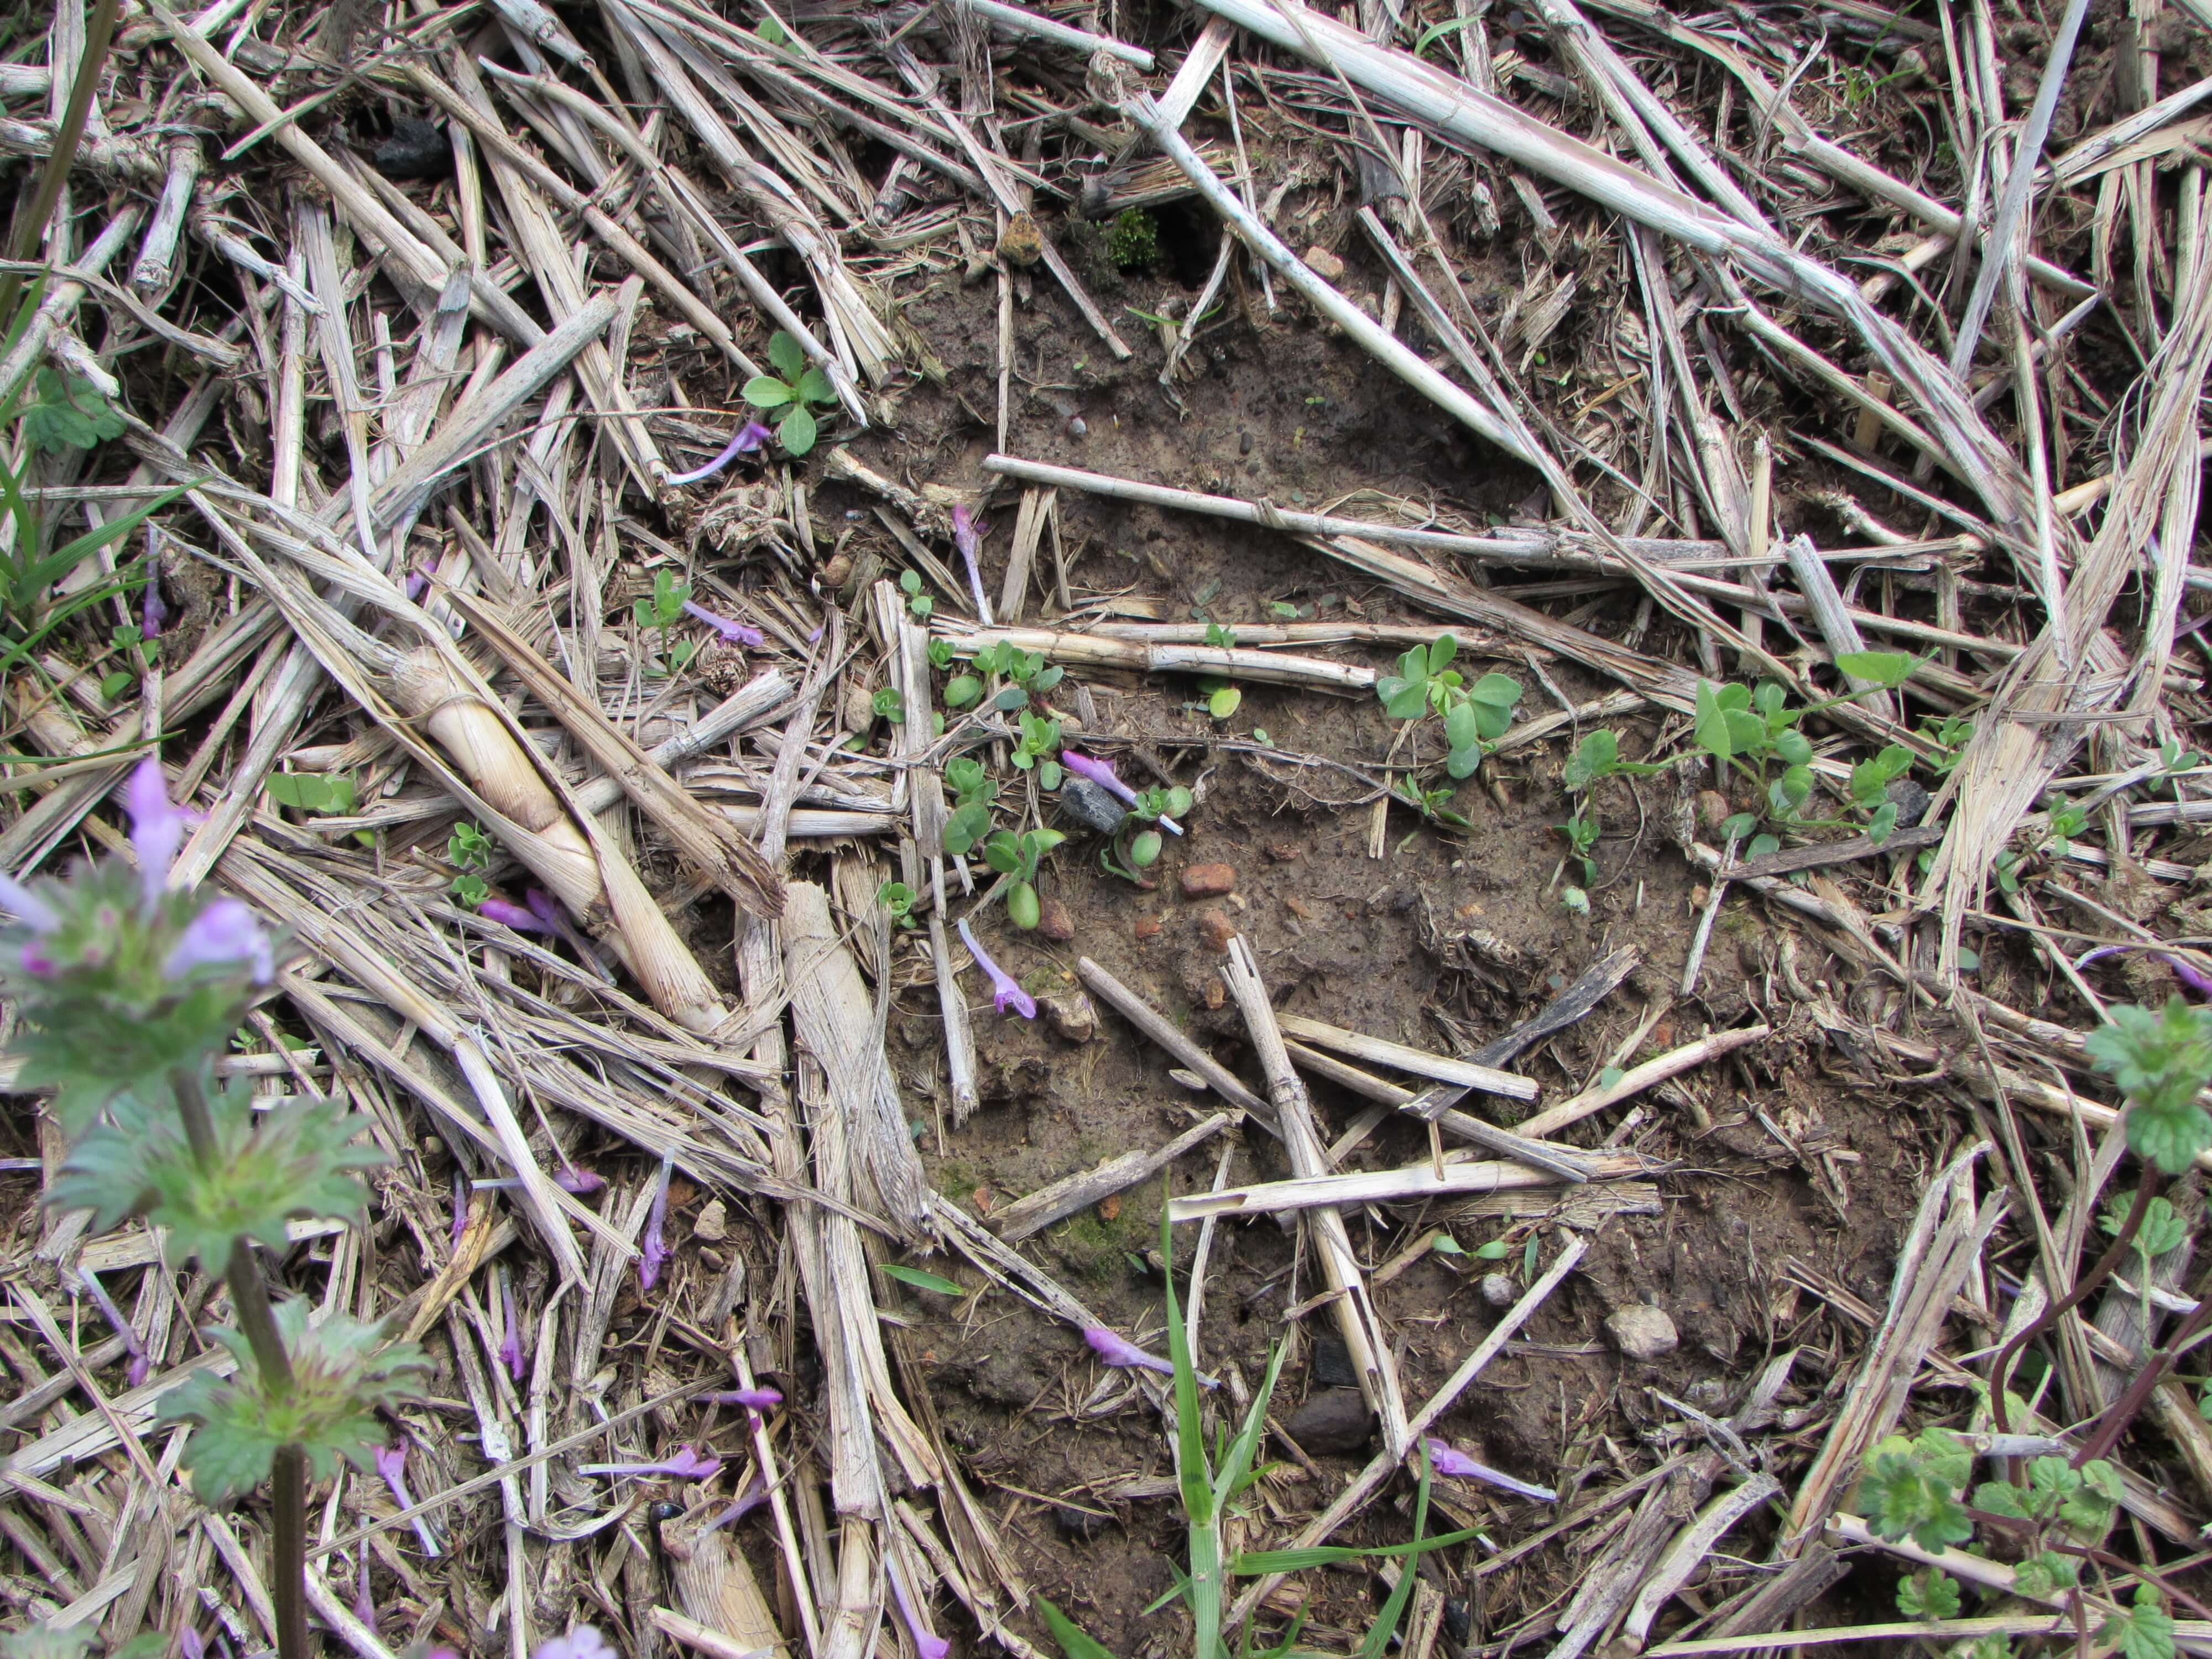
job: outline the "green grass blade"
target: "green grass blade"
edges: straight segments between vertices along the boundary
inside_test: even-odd
[[[1409,1562],[1367,1633],[1358,1651],[1358,1659],[1382,1659],[1411,1596],[1418,1573]],[[1420,1462],[1413,1523],[1413,1543],[1421,1543],[1425,1532],[1431,1478],[1428,1453],[1425,1443],[1420,1449]]]
[[[1262,1385],[1255,1395],[1238,1436],[1230,1446],[1214,1482],[1216,1510],[1224,1508],[1243,1484],[1265,1431],[1267,1410],[1287,1355],[1287,1345],[1278,1344],[1273,1352]]]
[[[124,538],[149,516],[177,500],[195,485],[179,484],[170,488],[112,521],[93,527],[23,570],[23,583],[33,589],[41,589],[64,576],[79,563],[102,547]]]
[[[1111,1651],[1074,1624],[1050,1601],[1042,1596],[1035,1596],[1032,1602],[1066,1659],[1116,1659]]]
[[[1200,1416],[1197,1373],[1181,1315],[1175,1285],[1171,1231],[1167,1201],[1172,1190],[1164,1190],[1161,1218],[1161,1252],[1164,1266],[1166,1317],[1176,1415],[1177,1473],[1182,1503],[1193,1528],[1212,1522],[1214,1510]]]
[[[1396,1545],[1364,1548],[1326,1546],[1243,1553],[1233,1559],[1230,1570],[1237,1576],[1252,1577],[1291,1572],[1370,1557],[1408,1557],[1475,1540],[1479,1529],[1470,1528]]]

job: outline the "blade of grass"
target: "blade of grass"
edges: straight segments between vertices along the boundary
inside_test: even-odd
[[[1358,1651],[1358,1659],[1382,1659],[1410,1597],[1419,1573],[1409,1562],[1366,1635]],[[1418,1547],[1423,1540],[1432,1476],[1425,1442],[1420,1445],[1420,1461],[1413,1522],[1413,1543]]]
[[[1189,1530],[1190,1577],[1187,1591],[1194,1618],[1194,1659],[1216,1659],[1219,1652],[1223,1604],[1220,1540],[1213,1490],[1208,1474],[1199,1406],[1199,1383],[1191,1346],[1180,1315],[1174,1282],[1173,1241],[1167,1200],[1173,1194],[1171,1180],[1164,1181],[1161,1215],[1162,1255],[1165,1267],[1167,1322],[1176,1411],[1176,1454],[1178,1480]]]

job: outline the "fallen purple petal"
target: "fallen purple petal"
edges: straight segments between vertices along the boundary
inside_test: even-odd
[[[783,1398],[780,1391],[771,1388],[742,1388],[734,1389],[712,1392],[704,1396],[714,1403],[737,1405],[753,1410],[764,1412],[781,1404]]]
[[[666,1459],[657,1462],[598,1464],[584,1466],[579,1473],[593,1475],[659,1476],[698,1480],[709,1479],[721,1468],[721,1460],[710,1453],[702,1454],[691,1443],[684,1443]]]
[[[2129,942],[2097,946],[2076,957],[2074,964],[2077,970],[2104,957],[2138,951],[2148,951],[2165,960],[2176,980],[2186,988],[2208,1000],[2212,1000],[2212,980],[2179,954],[2151,943]]]
[[[615,983],[613,974],[608,969],[590,941],[576,930],[558,902],[544,890],[534,887],[526,890],[525,899],[532,911],[577,952],[579,959],[606,983]]]
[[[993,984],[994,1006],[1002,1016],[1011,1008],[1025,1018],[1035,1019],[1037,1009],[1034,999],[997,964],[976,941],[964,916],[957,922],[957,930],[977,966],[984,971]]]
[[[143,594],[141,639],[149,641],[159,638],[169,612],[161,596],[158,578],[149,571]]]
[[[616,1651],[593,1626],[580,1626],[568,1633],[540,1644],[532,1653],[532,1659],[618,1659]],[[434,1652],[428,1659],[438,1659]]]
[[[1103,1326],[1089,1326],[1083,1328],[1083,1338],[1102,1361],[1110,1366],[1143,1369],[1171,1376],[1176,1373],[1171,1361],[1146,1352],[1116,1333]]]
[[[897,1606],[921,1659],[945,1659],[950,1651],[950,1641],[930,1632],[909,1597],[895,1553],[886,1553],[884,1562]]]
[[[532,908],[495,897],[486,897],[477,907],[477,914],[517,932],[550,934],[555,929]]]
[[[738,428],[721,452],[704,465],[688,472],[670,476],[665,482],[672,486],[684,486],[701,482],[717,474],[738,455],[759,450],[772,435],[770,428],[757,421],[748,420]]]
[[[273,977],[273,952],[268,936],[248,907],[236,898],[222,897],[212,901],[186,927],[162,966],[165,975],[174,980],[201,966],[246,963],[250,967],[255,984],[268,984]]]
[[[0,904],[13,911],[24,924],[38,933],[51,932],[60,925],[60,916],[52,908],[26,886],[11,877],[0,872]]]
[[[593,1171],[572,1164],[564,1164],[553,1177],[555,1183],[563,1190],[575,1195],[583,1195],[599,1190],[607,1185],[605,1178]]]
[[[708,1522],[704,1530],[712,1531],[732,1522],[766,1503],[770,1496],[770,1492],[757,1466],[750,1473],[744,1488],[732,1503]]]
[[[371,1595],[369,1570],[366,1550],[359,1557],[354,1612],[357,1619],[373,1632],[378,1626],[377,1611]]]
[[[1476,1480],[1527,1498],[1545,1502],[1556,1501],[1556,1492],[1523,1481],[1480,1462],[1432,1437],[1423,1441],[1433,1472],[1450,1477]]]
[[[681,605],[684,611],[714,629],[725,642],[738,644],[757,649],[766,645],[765,635],[758,628],[737,623],[687,599]]]
[[[376,1468],[401,1511],[415,1507],[404,1479],[406,1446],[404,1441],[392,1445],[375,1447],[374,1453]],[[425,1517],[416,1516],[413,1522],[414,1528],[428,1555],[436,1557],[441,1552]]]
[[[408,573],[403,583],[403,591],[406,599],[412,602],[419,600],[428,584],[430,579],[418,569]]]
[[[523,1378],[525,1368],[525,1354],[510,1278],[503,1271],[501,1276],[504,1333],[499,1352],[501,1360],[507,1365],[514,1380],[519,1383]]]
[[[111,1297],[94,1273],[86,1269],[80,1274],[88,1294],[124,1342],[130,1358],[126,1372],[128,1385],[134,1389],[143,1385],[150,1371],[150,1363],[145,1346],[137,1331]]]
[[[987,527],[975,520],[968,507],[963,504],[952,507],[951,519],[955,544],[963,557],[968,574],[979,621],[988,627],[993,619],[984,593],[978,562],[981,541],[988,532]]]
[[[662,1266],[671,1254],[664,1242],[663,1231],[672,1169],[672,1158],[664,1155],[656,1179],[656,1185],[641,1245],[639,1267],[641,1288],[650,1290],[657,1280]]]
[[[1109,763],[1076,751],[1063,750],[1060,757],[1063,766],[1104,788],[1131,805],[1137,805],[1139,793],[1121,781]],[[1167,816],[1162,815],[1156,820],[1163,830],[1179,836],[1183,833],[1182,826]]]
[[[125,806],[132,824],[131,840],[137,855],[143,903],[149,911],[166,893],[170,868],[183,843],[189,815],[169,800],[163,769],[157,757],[149,753],[134,769],[125,787]]]

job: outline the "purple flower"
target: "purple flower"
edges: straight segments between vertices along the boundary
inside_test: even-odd
[[[85,1269],[80,1273],[87,1291],[125,1343],[130,1359],[126,1372],[127,1385],[134,1389],[143,1385],[150,1371],[150,1360],[140,1335],[108,1294],[94,1273]]]
[[[655,1188],[641,1242],[639,1267],[641,1288],[648,1290],[656,1283],[661,1267],[671,1253],[664,1243],[663,1231],[672,1169],[672,1153],[664,1156],[657,1175]]]
[[[500,1358],[507,1367],[514,1380],[519,1383],[522,1380],[525,1369],[525,1356],[520,1328],[513,1296],[511,1278],[503,1272],[501,1275],[504,1333],[499,1352]]]
[[[242,963],[250,963],[255,984],[268,984],[273,977],[273,954],[269,938],[247,905],[234,898],[219,897],[211,902],[188,925],[163,964],[163,974],[172,979],[179,978],[197,967]]]
[[[957,924],[957,932],[977,966],[983,969],[994,986],[994,1002],[1001,1016],[1011,1008],[1025,1018],[1035,1019],[1037,1010],[1034,999],[997,964],[975,939],[966,917],[961,918]]]
[[[772,435],[768,427],[756,420],[748,420],[737,431],[722,451],[707,464],[689,472],[670,476],[665,482],[672,486],[684,486],[701,482],[718,473],[739,454],[753,453],[760,449]]]
[[[451,1248],[457,1253],[467,1228],[469,1200],[468,1185],[460,1168],[457,1163],[453,1172],[453,1217],[451,1229]]]
[[[992,622],[991,614],[985,597],[978,565],[978,554],[981,540],[988,532],[988,527],[977,522],[965,504],[952,507],[951,519],[955,544],[963,559],[969,580],[979,620],[988,626]]]
[[[610,985],[615,981],[590,942],[576,930],[557,902],[544,890],[534,887],[526,890],[525,900],[532,913],[578,953],[578,959],[595,972]]]
[[[377,1469],[402,1512],[415,1506],[404,1480],[406,1445],[404,1440],[391,1446],[378,1446],[374,1452]],[[434,1558],[440,1554],[439,1545],[426,1519],[418,1516],[413,1522],[414,1528],[427,1553]]]
[[[22,922],[34,932],[41,933],[51,932],[60,926],[61,918],[51,905],[15,878],[0,871],[0,903],[14,912]]]
[[[477,914],[515,931],[538,933],[550,933],[554,929],[532,909],[495,897],[487,897],[477,904]]]
[[[599,1190],[606,1185],[605,1178],[591,1170],[565,1162],[553,1177],[554,1182],[563,1190],[575,1195],[581,1195]]]
[[[166,893],[170,868],[182,844],[190,815],[169,800],[163,771],[157,756],[149,753],[134,769],[125,787],[125,806],[132,823],[131,839],[137,855],[144,906],[149,912]]]
[[[1063,750],[1060,757],[1062,763],[1067,769],[1092,781],[1131,805],[1137,805],[1138,793],[1120,780],[1109,763],[1072,750]],[[1157,819],[1161,828],[1173,834],[1182,835],[1182,826],[1164,814]]]
[[[766,644],[764,633],[757,628],[737,623],[687,599],[682,604],[683,611],[714,628],[726,643],[738,644],[758,650]]]
[[[704,1397],[715,1403],[738,1405],[751,1410],[765,1412],[782,1403],[783,1398],[780,1391],[772,1388],[741,1388],[735,1389],[711,1392]]]
[[[19,965],[25,973],[38,978],[52,978],[59,971],[58,964],[40,944],[34,940],[24,943],[19,953]]]
[[[367,1552],[364,1548],[358,1559],[356,1590],[354,1611],[356,1618],[373,1632],[379,1627],[377,1612],[370,1593],[370,1579]]]
[[[580,1626],[567,1634],[542,1644],[532,1653],[532,1659],[619,1659],[615,1650],[594,1627]],[[434,1651],[429,1659],[439,1659]]]
[[[206,1649],[204,1640],[192,1626],[187,1625],[179,1632],[179,1643],[183,1659],[204,1659]]]
[[[1544,1502],[1556,1501],[1557,1494],[1554,1491],[1522,1481],[1478,1462],[1431,1436],[1423,1441],[1432,1471],[1447,1476],[1480,1480],[1524,1497]]]
[[[585,1466],[579,1472],[585,1474],[659,1476],[705,1481],[720,1470],[721,1460],[710,1453],[702,1455],[691,1443],[683,1443],[673,1455],[660,1462],[601,1464]]]
[[[141,639],[149,641],[159,638],[167,616],[167,609],[161,596],[158,577],[149,569],[143,596]]]
[[[2084,953],[2075,959],[2075,966],[2079,969],[2103,957],[2136,951],[2148,951],[2162,957],[2166,963],[2174,977],[2181,985],[2202,997],[2212,1000],[2212,981],[2179,954],[2160,949],[2154,945],[2127,943],[2099,946]]]
[[[757,1466],[750,1472],[744,1488],[730,1505],[708,1522],[705,1530],[711,1531],[730,1523],[767,1502],[770,1496],[770,1492]]]
[[[1085,1341],[1105,1364],[1118,1367],[1144,1369],[1172,1377],[1175,1366],[1168,1360],[1147,1352],[1106,1327],[1088,1325],[1081,1332]]]
[[[403,583],[403,591],[406,599],[411,602],[418,601],[429,583],[428,576],[418,569],[410,570]]]
[[[932,1633],[918,1613],[904,1584],[895,1552],[885,1552],[884,1563],[900,1613],[912,1637],[921,1659],[946,1659],[951,1645],[947,1639]]]

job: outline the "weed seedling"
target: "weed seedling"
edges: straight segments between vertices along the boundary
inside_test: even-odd
[[[912,912],[920,897],[908,885],[898,880],[887,880],[878,890],[877,897],[891,916],[896,925],[903,929],[911,930],[918,925]]]
[[[895,724],[903,724],[906,719],[906,710],[902,693],[895,687],[887,685],[876,690],[872,699],[871,707],[873,714],[878,718],[889,720]]]
[[[1394,719],[1413,721],[1432,711],[1443,717],[1449,750],[1446,770],[1455,781],[1472,776],[1492,744],[1507,731],[1522,690],[1517,683],[1504,673],[1485,673],[1471,684],[1449,665],[1458,653],[1455,637],[1447,633],[1425,647],[1415,647],[1401,656],[1397,674],[1379,678],[1376,689],[1387,713]],[[1425,818],[1435,814],[1423,809]]]
[[[834,405],[838,399],[830,380],[821,367],[807,365],[803,344],[787,331],[779,331],[770,337],[767,352],[776,374],[757,375],[747,382],[742,392],[747,404],[763,411],[784,410],[775,420],[776,438],[788,454],[802,457],[814,447],[817,435],[817,420],[808,405]]]
[[[1208,713],[1215,720],[1227,720],[1241,703],[1242,691],[1222,676],[1210,675],[1200,678],[1199,684],[1206,696]],[[1210,647],[1224,649],[1236,649],[1238,638],[1232,628],[1216,623],[1207,624],[1206,643]]]
[[[2029,830],[2021,848],[2000,849],[1991,866],[2002,892],[2015,894],[2037,858],[2045,855],[2051,860],[2063,860],[2070,851],[2072,840],[2087,828],[2087,810],[2062,797],[2056,797],[2047,809],[2045,823],[2039,830]]]
[[[1018,770],[1029,771],[1043,763],[1055,766],[1060,746],[1061,730],[1060,721],[1025,712],[1020,717],[1019,739],[1010,759]],[[1050,778],[1048,787],[1057,786],[1057,772],[1040,772],[1040,782]]]
[[[664,678],[680,671],[696,651],[696,641],[672,640],[671,630],[684,619],[691,593],[690,585],[678,581],[665,565],[654,571],[653,592],[633,601],[633,616],[639,626],[658,631],[662,651],[658,658],[648,658],[645,672],[651,677]]]
[[[922,592],[922,579],[917,572],[909,569],[901,573],[898,585],[906,597],[906,605],[910,615],[919,621],[927,621],[933,614],[933,600]]]
[[[1181,834],[1178,821],[1191,810],[1194,799],[1190,790],[1181,786],[1155,786],[1130,793],[1128,816],[1112,842],[1101,851],[1101,868],[1148,890],[1153,884],[1139,873],[1157,862],[1164,848],[1160,828],[1170,828]]]
[[[984,844],[982,855],[993,869],[1009,878],[1006,902],[1008,915],[1016,927],[1025,931],[1036,928],[1041,918],[1041,903],[1035,886],[1040,859],[1066,839],[1062,832],[1049,829],[1036,829],[1017,835],[1006,831],[994,832]]]
[[[944,781],[956,801],[946,819],[943,836],[945,850],[955,856],[963,855],[988,835],[998,787],[983,765],[971,757],[957,757],[945,763]]]
[[[975,672],[957,676],[947,683],[945,697],[948,706],[957,710],[971,707],[981,700],[984,686],[981,676],[997,675],[1010,682],[992,697],[992,707],[1010,714],[1027,708],[1033,696],[1042,696],[1061,682],[1065,670],[1049,664],[1042,653],[1026,652],[1002,639],[977,651],[972,659]]]

